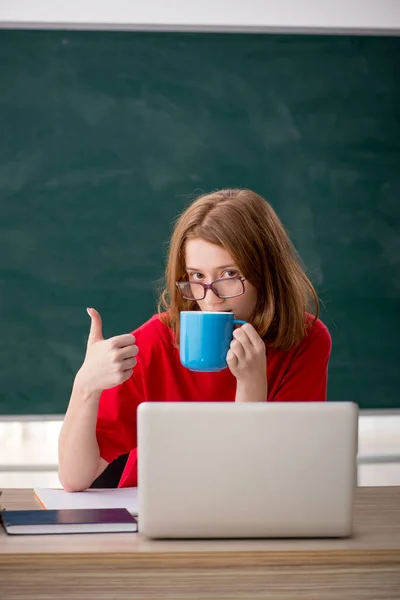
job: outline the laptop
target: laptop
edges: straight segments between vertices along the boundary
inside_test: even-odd
[[[138,498],[139,532],[153,538],[287,538],[346,537],[352,533],[353,502],[357,479],[358,405],[349,402],[307,403],[145,402],[138,406]]]

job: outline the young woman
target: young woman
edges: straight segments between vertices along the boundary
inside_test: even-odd
[[[250,190],[228,189],[198,197],[177,220],[171,241],[166,272],[166,288],[161,297],[159,312],[134,332],[103,340],[101,316],[94,308],[88,309],[91,325],[85,359],[75,378],[72,394],[59,439],[59,478],[65,489],[71,491],[87,489],[110,462],[122,454],[130,454],[119,486],[137,485],[136,408],[142,401],[225,401],[248,402],[279,401],[326,401],[328,365],[332,341],[327,329],[318,318],[319,308],[315,290],[303,270],[288,236],[273,209],[263,198]],[[228,368],[218,373],[191,372],[181,365],[179,355],[179,316],[181,310],[232,311],[236,317],[249,323],[236,329],[226,360]],[[311,300],[314,304],[313,315],[307,311]]]

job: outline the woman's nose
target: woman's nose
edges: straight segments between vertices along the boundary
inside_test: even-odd
[[[208,306],[213,306],[218,305],[224,302],[224,300],[220,298],[219,297],[211,288],[205,290],[205,297],[202,301]]]

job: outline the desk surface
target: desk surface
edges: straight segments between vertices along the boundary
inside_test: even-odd
[[[322,597],[326,600],[346,597],[379,600],[400,599],[400,487],[376,488],[358,488],[356,493],[353,537],[345,539],[269,540],[150,540],[139,534],[90,534],[31,536],[7,536],[1,527],[0,534],[0,580],[13,599],[51,598],[56,585],[60,591],[59,598],[76,598],[76,590],[70,590],[70,581],[79,576],[81,583],[80,596],[85,599],[118,598],[174,598],[245,598],[297,600],[301,597]],[[4,490],[0,500],[4,509],[40,508],[31,490],[11,490]],[[210,589],[206,596],[202,590],[205,585]]]
[[[297,559],[308,564],[316,562],[332,563],[359,560],[374,562],[400,561],[400,487],[385,487],[367,488],[359,487],[356,492],[354,515],[354,532],[352,537],[343,539],[271,540],[151,540],[139,534],[92,534],[29,536],[7,536],[1,527],[0,532],[0,562],[30,562],[39,556],[46,557],[49,562],[55,561],[57,556],[80,555],[95,557],[100,561],[108,561],[118,555],[118,560],[133,559],[142,563],[155,561],[158,554],[162,555],[163,561],[174,562],[191,561],[195,558],[202,563],[215,562],[219,555],[223,560],[242,561],[245,554],[247,561],[275,564]],[[5,489],[0,499],[3,509],[20,509],[41,508],[32,491],[23,489]]]

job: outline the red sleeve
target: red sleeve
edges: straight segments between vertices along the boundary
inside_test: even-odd
[[[100,398],[96,428],[96,434],[101,457],[109,463],[120,455],[127,453],[137,446],[136,413],[138,404],[143,401],[143,396],[142,374],[138,360],[131,378],[116,387],[103,391]]]
[[[155,348],[159,343],[160,337],[159,333],[161,324],[158,314],[132,332],[136,339],[136,343],[139,349],[138,359],[131,378],[122,384],[102,392],[100,399],[96,427],[96,434],[101,456],[105,461],[110,462],[119,456],[130,452],[137,447],[137,408],[139,404],[147,399],[145,373],[151,372],[151,364],[155,354]]]
[[[274,396],[271,400],[276,401],[326,401],[327,393],[328,367],[332,344],[330,333],[326,327],[321,321],[317,320],[315,324],[307,330],[307,334],[295,350],[287,372],[284,377],[281,385]]]

